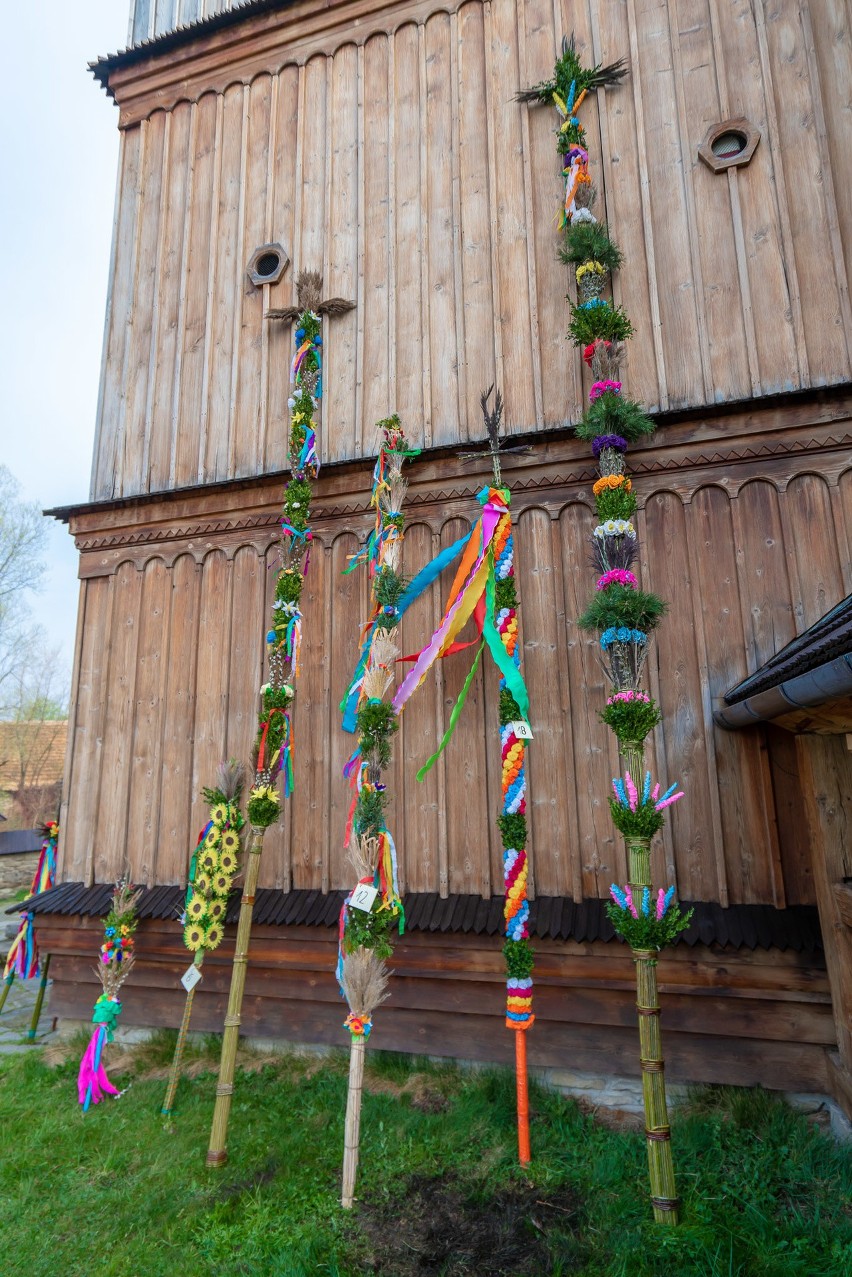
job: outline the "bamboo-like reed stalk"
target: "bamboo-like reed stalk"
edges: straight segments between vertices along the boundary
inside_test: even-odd
[[[248,958],[253,909],[266,827],[252,825],[246,851],[246,866],[227,1011],[224,1023],[223,1041],[211,1132],[206,1162],[208,1166],[222,1166],[227,1160],[227,1135],[234,1085],[235,1067]]]

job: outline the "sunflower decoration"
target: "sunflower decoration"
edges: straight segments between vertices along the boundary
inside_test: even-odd
[[[222,897],[226,898],[230,891],[232,883],[232,877],[223,872],[218,872],[212,880],[212,890],[217,897]]]
[[[205,874],[212,875],[219,869],[220,861],[215,849],[210,848],[204,851],[200,858],[199,863],[201,869]]]
[[[237,868],[237,858],[235,854],[223,849],[219,857],[218,868],[220,873],[233,877]]]
[[[195,876],[194,885],[195,893],[199,894],[205,897],[209,896],[211,888],[211,876],[207,873],[202,871]]]
[[[189,921],[197,923],[201,921],[206,915],[208,907],[208,903],[205,896],[196,891],[190,898],[186,910],[186,915]]]
[[[217,787],[202,791],[209,808],[209,820],[201,832],[191,861],[184,919],[184,939],[188,948],[194,952],[216,948],[221,942],[229,893],[239,865],[240,832],[245,823],[239,806],[243,780],[243,769],[237,763],[224,763],[219,770]]]
[[[239,850],[240,840],[238,830],[234,828],[227,828],[222,833],[220,847],[220,856],[225,853],[231,853],[235,858]]]
[[[208,928],[204,940],[204,946],[206,950],[212,950],[218,947],[223,938],[224,931],[221,923],[212,923]]]
[[[192,952],[196,952],[205,946],[206,935],[203,927],[196,923],[191,923],[184,928],[184,942],[187,948]]]

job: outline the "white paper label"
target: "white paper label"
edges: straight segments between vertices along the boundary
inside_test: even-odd
[[[202,978],[202,971],[193,963],[187,970],[181,978],[181,982],[186,991],[190,992]]]
[[[365,912],[370,912],[378,892],[374,886],[367,884],[359,884],[355,889],[349,902],[351,906],[356,908]]]
[[[533,740],[533,734],[528,723],[524,721],[513,721],[510,725],[512,731],[518,739]]]

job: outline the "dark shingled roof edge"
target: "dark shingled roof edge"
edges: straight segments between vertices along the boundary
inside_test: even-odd
[[[724,908],[712,902],[681,902],[695,911],[692,923],[681,939],[688,945],[704,944],[735,948],[790,949],[800,952],[812,952],[823,949],[817,909],[811,906],[795,906],[781,910],[765,905],[737,905]],[[443,900],[431,893],[410,893],[404,898],[409,931],[454,933],[460,929],[474,935],[495,935],[491,919],[502,914],[502,897],[483,902],[475,895],[452,895]],[[539,897],[530,904],[530,930],[532,937],[579,942],[615,940],[614,930],[606,914],[606,900],[586,899],[578,907],[564,897]],[[339,890],[323,895],[315,890],[282,891],[265,887],[257,892],[255,919],[261,925],[319,926],[334,929],[345,894]],[[80,882],[68,882],[5,910],[9,913],[24,911],[45,915],[104,916],[109,907],[112,889],[107,883],[85,888]],[[138,907],[139,919],[178,920],[185,892],[178,886],[144,888]],[[227,922],[236,923],[241,895],[236,890],[228,903]]]

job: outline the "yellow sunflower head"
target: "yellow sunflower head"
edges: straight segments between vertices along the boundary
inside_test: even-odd
[[[198,922],[203,918],[207,910],[207,902],[205,898],[196,892],[192,896],[187,906],[186,913],[187,919],[191,922]]]
[[[211,922],[219,923],[223,922],[226,908],[226,904],[224,900],[214,898],[210,903],[208,910],[208,916]]]
[[[232,882],[231,876],[222,872],[218,872],[214,877],[212,883],[212,889],[216,896],[222,897],[227,895],[230,890]]]
[[[224,803],[217,803],[211,810],[210,814],[212,819],[216,825],[220,825],[224,824],[228,817],[228,805]]]
[[[213,923],[208,928],[204,937],[204,948],[210,950],[215,949],[221,943],[223,936],[223,929],[221,925],[217,923]]]
[[[227,850],[223,850],[219,858],[218,868],[220,872],[230,876],[236,871],[237,865],[237,860],[236,855],[231,853]]]
[[[239,804],[235,802],[228,803],[228,822],[235,828],[239,829],[243,823],[243,818],[240,811]]]
[[[198,861],[203,872],[210,874],[215,873],[219,867],[219,857],[214,849],[206,849]]]
[[[205,839],[205,847],[215,849],[219,844],[221,836],[221,831],[214,825],[209,831]]]
[[[209,894],[211,881],[209,874],[203,871],[196,874],[194,885],[195,893],[205,896]]]
[[[239,836],[236,831],[231,829],[223,832],[221,842],[221,852],[230,852],[236,854],[239,848],[240,843]]]
[[[202,927],[196,923],[191,923],[184,928],[184,942],[187,948],[192,952],[196,952],[203,946],[205,939],[205,933]]]

